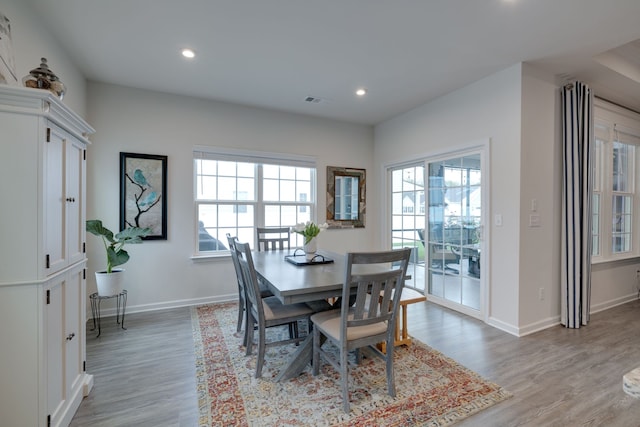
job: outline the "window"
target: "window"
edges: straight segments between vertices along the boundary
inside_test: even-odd
[[[196,242],[196,254],[227,250],[226,234],[228,233],[255,247],[255,227],[260,226],[293,226],[297,223],[316,219],[311,217],[316,205],[316,174],[315,161],[308,157],[284,155],[279,153],[259,153],[199,146],[194,152],[195,208],[198,230]],[[292,247],[303,244],[297,234],[292,234]]]
[[[640,173],[638,169],[640,150],[636,147],[640,146],[640,116],[626,110],[604,103],[596,104],[594,162],[593,168],[592,233],[592,256],[594,262],[606,261],[640,256],[640,227],[634,226],[640,211],[640,195],[637,191]]]
[[[602,177],[604,172],[603,163],[603,158],[604,140],[596,138],[595,143],[593,169],[593,186],[592,209],[592,256],[595,257],[599,256],[601,252],[600,246],[600,216],[601,218],[600,210],[602,186]]]

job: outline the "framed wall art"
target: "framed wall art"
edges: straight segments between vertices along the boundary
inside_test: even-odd
[[[150,235],[143,239],[148,240],[167,240],[167,156],[120,152],[120,229],[122,230],[128,227],[149,227],[152,231]]]

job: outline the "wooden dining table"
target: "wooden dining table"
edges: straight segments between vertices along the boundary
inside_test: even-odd
[[[297,253],[301,255],[293,257],[300,262],[304,262],[304,255],[300,249],[296,250],[254,251],[252,255],[255,269],[260,280],[267,285],[272,293],[284,304],[303,303],[341,297],[345,273],[345,255],[327,251],[319,251],[317,261],[332,260],[333,262],[324,263],[320,262],[312,262],[308,265],[295,265],[285,259]],[[313,340],[310,333],[300,344],[285,367],[276,378],[279,381],[290,379],[299,375],[312,360]],[[396,326],[397,343],[402,344],[410,343],[406,330],[406,305],[403,309],[404,322],[402,329],[402,336],[405,341],[400,341],[398,326]],[[353,268],[360,272],[376,272],[385,267],[377,265],[361,265]],[[416,297],[414,291],[405,303],[419,302],[427,299],[423,296]]]
[[[295,250],[282,250],[278,251],[254,251],[252,255],[255,268],[260,280],[266,284],[274,295],[284,304],[309,302],[342,296],[342,285],[345,276],[345,256],[340,254],[326,251],[319,251],[318,255],[334,261],[330,263],[311,263],[311,265],[295,265],[285,259],[285,256],[292,256]],[[313,345],[312,335],[310,334],[299,345],[287,365],[280,373],[277,378],[278,381],[290,379],[299,375],[311,361]],[[294,258],[304,260],[304,253],[299,257]]]
[[[288,304],[318,300],[341,295],[345,271],[345,255],[324,251],[318,252],[318,259],[332,260],[334,262],[326,263],[312,262],[308,265],[295,265],[284,258],[288,256],[293,256],[294,250],[279,250],[274,251],[254,251],[252,254],[255,268],[258,275],[269,287],[273,294],[280,299],[283,304]],[[306,262],[304,254],[292,258],[300,262]]]

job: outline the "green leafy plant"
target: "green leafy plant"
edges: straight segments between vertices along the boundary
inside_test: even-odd
[[[113,267],[121,265],[127,262],[130,257],[124,248],[125,244],[138,244],[143,242],[142,238],[150,234],[151,228],[130,227],[114,235],[114,233],[103,225],[101,220],[86,220],[86,231],[97,236],[102,238],[103,243],[105,247],[107,258],[107,273],[112,273]]]

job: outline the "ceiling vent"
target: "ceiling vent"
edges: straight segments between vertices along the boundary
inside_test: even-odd
[[[304,101],[308,103],[317,104],[325,102],[325,100],[318,97],[309,96],[305,97]]]

